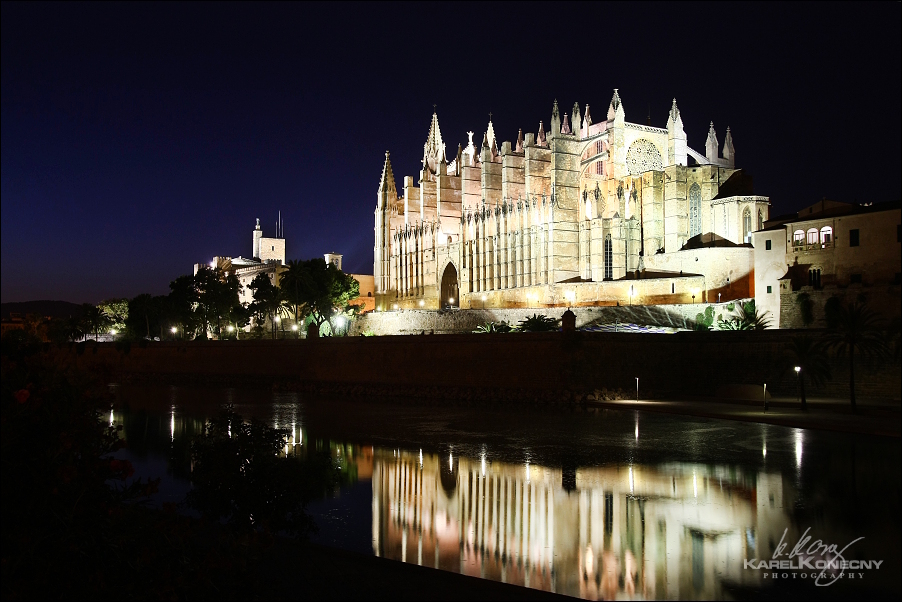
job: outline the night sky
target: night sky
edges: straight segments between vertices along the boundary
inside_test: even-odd
[[[690,146],[703,154],[708,125],[713,119],[721,146],[730,125],[740,166],[754,176],[756,193],[772,197],[772,215],[794,211],[823,198],[862,203],[900,199],[900,55],[900,3],[618,4],[298,4],[16,4],[2,3],[2,302],[48,299],[95,303],[107,298],[167,293],[169,282],[216,255],[249,256],[255,217],[270,237],[281,209],[289,259],[307,259],[331,251],[343,253],[345,272],[372,273],[374,207],[385,151],[390,150],[396,179],[417,174],[434,103],[449,157],[472,129],[480,142],[491,111],[499,140],[516,140],[518,127],[535,133],[540,119],[548,123],[555,98],[568,113],[575,101],[589,105],[596,121],[604,118],[614,87],[619,88],[628,121],[664,127],[671,101],[676,96]]]

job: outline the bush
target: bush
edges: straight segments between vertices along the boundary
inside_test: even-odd
[[[560,327],[560,320],[543,315],[534,315],[518,322],[517,330],[523,332],[540,332],[557,331]]]
[[[487,322],[484,324],[477,327],[473,332],[476,333],[487,333],[491,334],[496,333],[509,333],[513,331],[513,328],[506,322],[497,323],[493,322]]]

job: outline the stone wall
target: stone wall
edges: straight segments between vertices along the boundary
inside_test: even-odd
[[[555,307],[508,309],[481,309],[435,311],[419,310],[402,310],[387,312],[372,312],[360,317],[353,322],[349,335],[354,336],[369,333],[381,336],[388,335],[410,335],[423,333],[446,334],[473,332],[477,327],[488,322],[506,322],[512,326],[536,313],[559,319],[567,307]],[[642,306],[573,307],[577,328],[607,324],[635,324],[643,326],[656,326],[675,329],[694,329],[696,316],[704,311],[708,304],[689,304]],[[712,304],[715,309],[715,315],[731,315],[726,303]]]
[[[317,394],[329,393],[377,398],[382,396],[426,398],[441,402],[496,400],[514,403],[572,401],[598,389],[619,390],[631,397],[639,377],[640,397],[663,399],[685,396],[712,396],[721,386],[766,384],[774,395],[795,395],[797,381],[784,352],[794,332],[781,330],[754,332],[685,332],[669,335],[594,332],[475,335],[354,337],[290,341],[220,341],[153,343],[145,345],[93,344],[63,347],[57,350],[60,360],[76,363],[79,369],[94,368],[103,371],[109,380],[142,380],[291,387]],[[859,363],[856,374],[858,395],[900,400],[900,366],[897,359],[878,364]],[[848,394],[848,370],[844,359],[832,361],[833,377],[823,392],[810,391],[810,395],[826,394],[840,397]]]
[[[869,286],[863,283],[845,286],[830,286],[819,288],[804,286],[797,291],[792,291],[781,286],[780,295],[780,328],[805,328],[797,299],[803,293],[807,293],[813,305],[813,322],[810,328],[826,328],[824,308],[826,303],[831,297],[836,296],[845,303],[849,303],[862,300],[885,321],[898,320],[902,301],[902,288],[898,285]]]

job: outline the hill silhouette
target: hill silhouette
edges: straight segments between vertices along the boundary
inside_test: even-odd
[[[55,300],[37,300],[35,301],[0,303],[0,313],[3,319],[8,319],[11,313],[30,314],[34,314],[56,318],[62,318],[81,314],[81,304]]]

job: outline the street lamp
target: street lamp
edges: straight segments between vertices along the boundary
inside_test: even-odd
[[[797,374],[798,380],[798,387],[800,395],[800,401],[802,410],[807,410],[807,405],[804,387],[804,383],[801,378],[801,372],[802,370],[801,366],[795,366],[794,369]]]
[[[694,304],[695,302],[696,295],[700,297],[700,289],[696,288],[692,289],[692,298]]]

